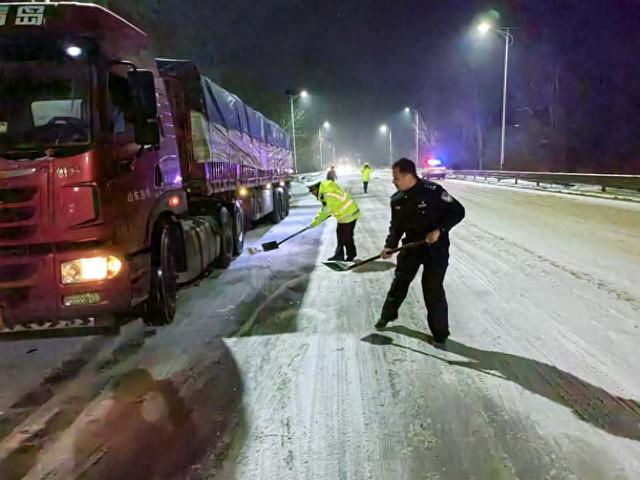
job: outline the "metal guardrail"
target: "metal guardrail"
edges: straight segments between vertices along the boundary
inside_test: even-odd
[[[600,186],[603,192],[608,188],[614,188],[640,191],[640,175],[591,174],[569,173],[541,172],[494,171],[474,170],[453,170],[449,173],[455,176],[488,178],[507,179],[511,179],[527,181],[541,183],[563,185],[576,185],[576,184]]]

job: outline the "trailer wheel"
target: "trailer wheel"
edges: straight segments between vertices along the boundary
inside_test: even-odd
[[[275,224],[280,223],[283,219],[284,208],[283,207],[283,196],[280,190],[277,189],[273,191],[273,209],[269,216],[270,221]]]
[[[245,225],[244,214],[243,209],[240,204],[236,203],[233,208],[234,213],[233,232],[233,251],[235,255],[239,255],[243,252],[245,236]]]
[[[160,225],[155,236],[152,254],[151,291],[144,310],[143,320],[146,325],[153,326],[161,326],[171,324],[174,318],[176,308],[177,276],[175,260],[176,254],[174,237],[176,229],[166,222]]]
[[[231,217],[226,207],[220,207],[218,211],[218,219],[220,227],[221,241],[221,252],[214,262],[215,267],[220,268],[227,268],[230,264],[233,258],[234,240],[234,232]]]

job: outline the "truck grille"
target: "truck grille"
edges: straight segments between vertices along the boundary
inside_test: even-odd
[[[37,228],[36,226],[20,226],[22,227],[0,228],[0,240],[10,240],[14,241],[19,240],[25,240],[32,236],[36,232]]]
[[[28,264],[0,265],[0,282],[17,282],[29,279],[37,272],[37,264],[33,263]]]
[[[36,211],[35,207],[4,208],[0,207],[0,223],[11,223],[27,221],[31,219],[34,215]]]
[[[0,205],[5,204],[11,204],[28,202],[32,200],[37,191],[37,188],[9,188],[7,189],[0,189]]]
[[[32,186],[16,187],[12,187],[6,188],[0,188],[0,242],[6,242],[13,243],[22,241],[27,242],[35,235],[41,222],[38,216],[38,194],[39,188]]]

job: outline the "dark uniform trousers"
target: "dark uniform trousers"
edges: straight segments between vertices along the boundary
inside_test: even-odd
[[[363,185],[364,193],[367,193],[368,189],[368,183],[370,182],[364,181],[363,180]]]
[[[357,220],[355,220],[349,223],[338,223],[336,231],[337,237],[337,247],[334,255],[340,258],[344,258],[344,251],[346,247],[347,258],[355,258],[357,254],[354,238],[355,227]]]
[[[382,318],[388,321],[398,319],[398,311],[406,297],[411,283],[415,277],[421,265],[424,267],[422,275],[422,291],[427,310],[427,318],[429,327],[435,339],[441,340],[449,336],[448,319],[448,305],[443,284],[448,264],[448,255],[432,255],[428,247],[414,252],[408,251],[401,252],[398,256],[395,275],[382,310]]]

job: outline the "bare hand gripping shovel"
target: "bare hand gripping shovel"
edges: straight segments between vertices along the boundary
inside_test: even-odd
[[[274,241],[263,243],[262,246],[263,251],[270,251],[278,249],[280,245],[293,238],[297,236],[311,228],[312,227],[308,226],[303,229],[287,237],[280,242]]]
[[[381,258],[381,253],[375,256],[361,261],[356,263],[352,263],[340,261],[327,261],[322,263],[331,269],[335,271],[343,272],[352,270],[364,265],[372,262]],[[415,247],[427,244],[426,240],[410,243],[401,247],[397,248],[391,250],[390,253],[395,253],[399,252]]]

